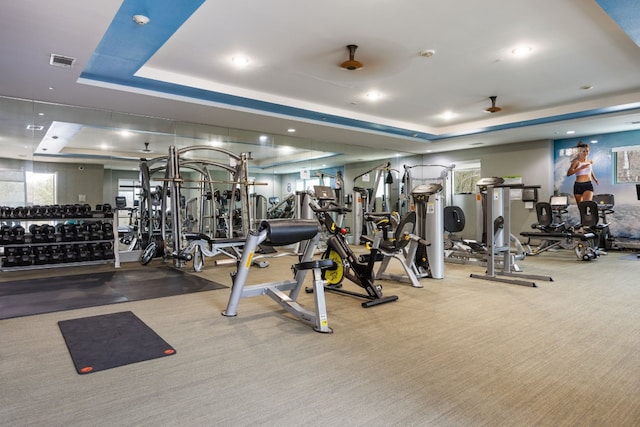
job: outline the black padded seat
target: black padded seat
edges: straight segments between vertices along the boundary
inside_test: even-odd
[[[615,199],[613,194],[596,194],[593,197],[593,201],[598,205],[599,210],[609,210],[613,208],[615,204]]]
[[[599,219],[599,215],[598,204],[593,201],[583,201],[578,204],[580,214],[581,226],[586,227],[595,227],[598,223]]]
[[[548,202],[539,202],[535,205],[538,223],[537,226],[542,227],[547,227],[551,225],[553,218],[551,204]]]
[[[265,220],[260,223],[259,231],[267,230],[267,237],[264,243],[273,246],[279,246],[292,244],[311,239],[319,232],[319,224],[317,220],[293,219],[274,219],[272,220]]]

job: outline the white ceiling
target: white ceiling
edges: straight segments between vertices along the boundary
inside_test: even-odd
[[[297,161],[328,153],[321,163],[328,166],[362,160],[387,159],[397,153],[426,153],[524,141],[594,135],[640,128],[640,54],[637,21],[627,19],[640,14],[633,0],[601,0],[605,7],[614,4],[613,19],[593,0],[459,0],[453,3],[429,0],[364,0],[308,2],[273,0],[268,3],[207,1],[198,6],[198,0],[140,2],[133,0],[104,0],[96,2],[22,0],[5,4],[0,18],[0,96],[20,99],[0,99],[0,140],[6,157],[36,160],[98,162],[111,167],[134,167],[144,142],[149,142],[156,156],[166,154],[167,147],[227,142],[230,150],[251,151],[256,166],[284,171],[283,164],[299,168]],[[365,64],[361,70],[346,71],[338,65],[348,59],[347,44],[358,44],[355,59]],[[51,53],[77,58],[71,69],[48,65]],[[233,67],[229,59],[240,52],[251,59],[242,71]],[[123,80],[113,77],[129,63],[137,63],[136,73]],[[175,10],[192,3],[197,10],[181,20]],[[133,13],[147,14],[151,21],[142,27],[133,23]],[[489,115],[490,96],[496,96],[501,112]],[[511,52],[520,45],[532,48],[527,56],[519,57]],[[382,97],[372,103],[365,94],[375,89]],[[294,147],[299,150],[287,153],[273,149],[273,145]],[[134,138],[118,137],[120,128],[134,131]],[[44,125],[43,131],[26,131],[27,123]],[[441,116],[447,110],[457,114],[448,121]],[[256,141],[261,133],[269,136],[267,143]],[[430,58],[419,54],[426,50],[436,51]],[[107,67],[97,65],[108,54]],[[166,29],[176,23],[176,31]]]

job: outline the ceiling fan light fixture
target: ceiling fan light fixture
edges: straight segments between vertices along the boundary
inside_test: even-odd
[[[485,112],[490,113],[496,113],[502,111],[502,108],[496,106],[496,104],[497,96],[490,96],[489,99],[490,99],[492,103],[491,107],[487,108],[485,111]]]
[[[354,44],[346,45],[349,52],[349,60],[342,62],[340,65],[341,68],[351,71],[358,70],[364,67],[361,62],[354,59],[355,55],[355,51],[357,50],[358,46]]]
[[[141,149],[140,152],[145,153],[151,153],[152,151],[149,147],[150,142],[144,142],[144,149]]]

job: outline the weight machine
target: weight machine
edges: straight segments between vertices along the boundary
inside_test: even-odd
[[[167,255],[173,258],[175,267],[181,267],[195,255],[224,253],[230,256],[236,256],[252,223],[252,213],[248,189],[250,185],[261,184],[248,181],[248,153],[236,154],[222,148],[207,146],[195,146],[178,149],[171,145],[168,156],[142,161],[141,166],[141,182],[142,188],[141,207],[151,220],[155,208],[151,200],[151,176],[164,170],[164,178],[155,179],[162,182],[159,217],[160,229],[151,226],[150,220],[141,228],[146,246],[140,259],[143,264],[148,263],[154,255]],[[241,204],[240,211],[240,219],[237,229],[230,216],[224,241],[217,242],[217,222],[215,204],[216,191],[212,184],[223,184],[229,186],[227,197],[232,201],[237,201]],[[198,223],[199,227],[197,233],[192,233],[187,237],[182,228],[185,214],[181,201],[182,197],[181,191],[185,183],[193,183],[200,192],[202,203]],[[210,151],[223,154],[229,157],[231,165],[209,160],[188,159],[187,155],[197,151]],[[232,175],[230,180],[213,180],[209,170],[212,166],[221,169]],[[185,179],[181,174],[181,169],[189,169],[200,173],[201,179]],[[189,245],[184,246],[184,240],[190,240]],[[161,164],[152,169],[150,165]],[[229,215],[232,211],[230,206]]]
[[[486,191],[485,206],[486,206],[484,235],[486,235],[487,263],[485,275],[471,273],[469,277],[524,286],[537,287],[535,282],[527,279],[549,281],[553,281],[552,277],[539,275],[523,274],[517,271],[510,248],[510,229],[511,189],[536,188],[532,186],[526,187],[521,184],[505,184],[502,178],[485,179],[479,184],[485,187]],[[501,256],[502,271],[496,271],[496,266]]]
[[[416,214],[413,210],[402,217],[395,229],[392,239],[389,235],[389,215],[367,214],[368,220],[376,222],[378,233],[382,232],[382,239],[379,243],[380,266],[375,275],[375,279],[384,279],[410,283],[412,287],[420,288],[424,287],[419,281],[419,277],[430,277],[429,270],[423,268],[425,263],[418,266],[416,261],[422,252],[418,251],[430,246],[429,242],[414,234],[416,223]],[[398,260],[405,271],[405,275],[386,272],[392,258]],[[375,245],[375,238],[370,242]],[[366,256],[362,258],[367,260]]]
[[[521,236],[527,237],[528,255],[534,256],[547,251],[557,249],[568,249],[573,250],[579,260],[590,261],[605,253],[598,248],[599,232],[608,227],[608,223],[599,228],[598,223],[599,218],[598,205],[592,201],[579,203],[581,222],[576,226],[568,226],[562,216],[567,213],[569,203],[567,195],[550,196],[550,202],[539,202],[535,204],[538,223],[532,224],[532,228],[539,230],[534,232],[520,232]],[[532,239],[540,242],[537,246],[532,249],[531,244]]]
[[[404,165],[405,172],[403,177],[404,191],[410,193],[417,216],[417,227],[416,234],[421,238],[429,242],[429,246],[418,246],[414,259],[414,263],[419,272],[419,277],[428,277],[436,279],[444,279],[444,211],[443,206],[452,193],[452,184],[449,178],[456,164],[445,165],[435,164],[422,164],[410,166]],[[440,169],[438,176],[414,177],[412,171],[416,168]]]
[[[385,185],[383,195],[383,200],[382,212],[386,211],[388,198],[390,192],[387,186],[393,182],[393,177],[391,174],[391,162],[386,162],[371,169],[353,178],[353,227],[352,231],[354,244],[360,244],[362,235],[372,235],[376,232],[372,224],[363,220],[366,213],[371,213],[376,211],[375,206],[376,192],[381,182],[384,178]],[[359,179],[369,175],[371,172],[375,172],[374,184],[372,188],[365,188],[357,186],[356,183]]]
[[[233,284],[226,310],[221,313],[226,317],[237,317],[237,309],[240,299],[254,296],[267,295],[279,304],[291,314],[303,322],[312,326],[316,332],[333,333],[332,329],[328,325],[322,272],[336,267],[334,262],[330,260],[312,260],[319,239],[318,230],[317,220],[275,219],[263,221],[257,230],[248,233],[241,258],[236,270],[232,275]],[[272,245],[288,245],[307,241],[304,252],[299,263],[293,265],[294,279],[282,281],[246,286],[246,282],[255,252],[260,244],[265,243]],[[312,270],[314,275],[313,288],[315,311],[307,310],[297,301],[308,270]],[[289,291],[288,296],[284,291]]]
[[[609,227],[610,223],[608,221],[607,216],[616,212],[613,209],[615,202],[614,194],[595,194],[593,197],[593,202],[595,202],[599,211],[600,223],[596,225],[595,230],[598,236],[598,246],[604,250],[607,251],[613,248],[615,238],[611,235]]]

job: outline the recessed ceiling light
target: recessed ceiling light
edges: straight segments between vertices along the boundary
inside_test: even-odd
[[[29,125],[25,128],[28,130],[40,131],[44,129],[44,126],[38,125]]]
[[[246,67],[249,63],[250,62],[249,58],[243,55],[236,55],[231,58],[231,63],[238,68],[242,68]]]
[[[566,134],[575,134],[575,131],[573,130],[568,130],[570,131],[566,131]]]
[[[598,143],[598,140],[593,139],[595,140],[590,140],[590,143],[594,144]]]
[[[429,58],[436,54],[435,50],[431,49],[427,49],[420,52],[419,51],[419,55],[425,58]]]
[[[529,46],[521,46],[512,50],[512,53],[517,56],[525,56],[529,54],[532,50],[533,49]]]
[[[582,90],[589,90],[593,88],[593,86],[591,85],[584,85],[579,88]]]
[[[366,94],[367,99],[371,100],[372,101],[376,101],[382,98],[382,94],[376,91],[371,91]]]
[[[259,137],[259,141],[262,142],[266,142],[268,140],[268,136],[264,135],[260,135]]]
[[[457,116],[457,114],[452,111],[446,111],[441,114],[440,113],[440,118],[444,119],[445,120],[450,120]]]
[[[286,130],[288,131],[286,132],[292,133],[296,132],[296,129],[292,128],[290,128]]]

